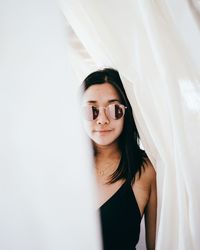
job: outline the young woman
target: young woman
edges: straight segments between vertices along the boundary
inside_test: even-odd
[[[94,151],[95,169],[98,190],[99,195],[98,200],[98,206],[100,213],[104,250],[134,250],[139,239],[141,218],[145,214],[146,241],[147,249],[155,249],[156,219],[156,209],[157,205],[156,192],[156,175],[154,169],[143,150],[139,148],[139,135],[134,120],[131,107],[118,72],[116,70],[107,68],[102,70],[91,73],[83,82],[83,96],[82,105],[84,117],[84,127],[87,134],[91,139]]]

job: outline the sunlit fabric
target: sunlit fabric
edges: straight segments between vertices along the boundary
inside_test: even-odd
[[[80,115],[78,111],[77,87],[71,70],[66,39],[66,31],[65,20],[55,0],[31,0],[23,1],[8,0],[0,2],[0,108],[1,112],[0,133],[0,250],[86,250],[90,249],[100,250],[100,243],[98,235],[98,218],[95,214],[92,175],[89,157],[89,147],[84,143],[85,139],[82,133],[80,123]]]
[[[77,76],[77,81],[81,82],[86,75],[92,71],[104,67],[113,67],[120,71],[126,90],[132,104],[142,143],[157,171],[158,199],[157,244],[157,249],[168,250],[200,249],[199,229],[200,221],[199,207],[200,209],[199,168],[200,156],[199,152],[200,138],[200,80],[199,76],[200,68],[200,35],[199,31],[200,23],[199,1],[192,0],[184,1],[164,1],[126,0],[122,1],[108,0],[78,0],[74,1],[64,0],[61,5],[68,24],[68,33],[71,37],[68,41],[71,46],[71,52],[72,64]]]

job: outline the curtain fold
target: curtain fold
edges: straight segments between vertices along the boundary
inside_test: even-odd
[[[99,237],[98,217],[94,211],[95,204],[93,191],[95,186],[92,180],[92,170],[89,158],[90,154],[80,123],[80,117],[75,80],[68,57],[68,44],[66,44],[66,32],[65,19],[61,13],[57,2],[53,0],[8,0],[0,2],[0,112],[1,116],[0,129],[0,250],[86,250],[90,249],[99,250],[101,243]]]
[[[200,222],[200,216],[198,212],[200,203],[200,192],[198,188],[200,154],[198,147],[200,143],[199,129],[200,125],[200,80],[199,76],[200,54],[198,47],[200,40],[198,17],[194,14],[195,4],[188,1],[145,1],[141,0],[109,1],[104,0],[100,1],[81,0],[71,1],[62,1],[62,9],[68,24],[68,29],[74,38],[69,41],[71,48],[72,63],[77,74],[77,81],[81,82],[86,75],[92,71],[102,67],[112,67],[117,69],[122,77],[129,98],[132,104],[135,118],[141,138],[142,143],[157,171],[158,199],[157,244],[157,249],[172,249],[176,250],[191,249],[198,249],[200,245],[200,240],[198,236],[198,229]]]

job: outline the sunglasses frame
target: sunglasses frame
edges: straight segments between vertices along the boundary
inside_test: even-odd
[[[118,120],[122,118],[123,116],[124,118],[125,112],[125,111],[127,108],[125,105],[117,103],[112,103],[114,104],[110,104],[105,107],[102,106],[98,107],[94,106],[96,105],[86,105],[82,108],[89,106],[94,107],[98,110],[98,114],[96,118],[94,119],[87,119],[85,115],[85,118],[86,120],[91,121],[95,121],[98,117],[100,112],[100,108],[105,110],[107,116],[113,120]],[[121,107],[123,111],[123,114],[120,118],[116,119],[115,119],[111,116],[108,108],[110,105],[117,105]]]

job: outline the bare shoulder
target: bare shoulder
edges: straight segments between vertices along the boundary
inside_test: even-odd
[[[155,170],[153,166],[148,158],[146,158],[142,168],[141,169],[141,173],[140,175],[138,171],[135,177],[135,180],[132,187],[138,204],[141,214],[144,214],[145,210],[151,199],[151,197],[155,196],[156,192],[156,174]]]
[[[146,243],[147,249],[155,249],[156,228],[157,205],[157,198],[156,179],[156,172],[153,166],[150,161],[151,160],[147,160],[145,165],[144,168],[143,174],[148,182],[149,184],[149,196],[144,210],[145,216],[145,223],[146,239]]]
[[[155,181],[156,179],[156,172],[154,167],[151,162],[147,157],[145,160],[144,166],[144,170],[143,173],[146,177],[147,178],[151,181]]]
[[[148,158],[145,158],[145,161],[141,170],[141,174],[139,177],[139,173],[137,174],[136,175],[136,181],[140,179],[144,181],[146,182],[144,183],[152,184],[156,182],[156,172],[154,167],[151,162]]]

